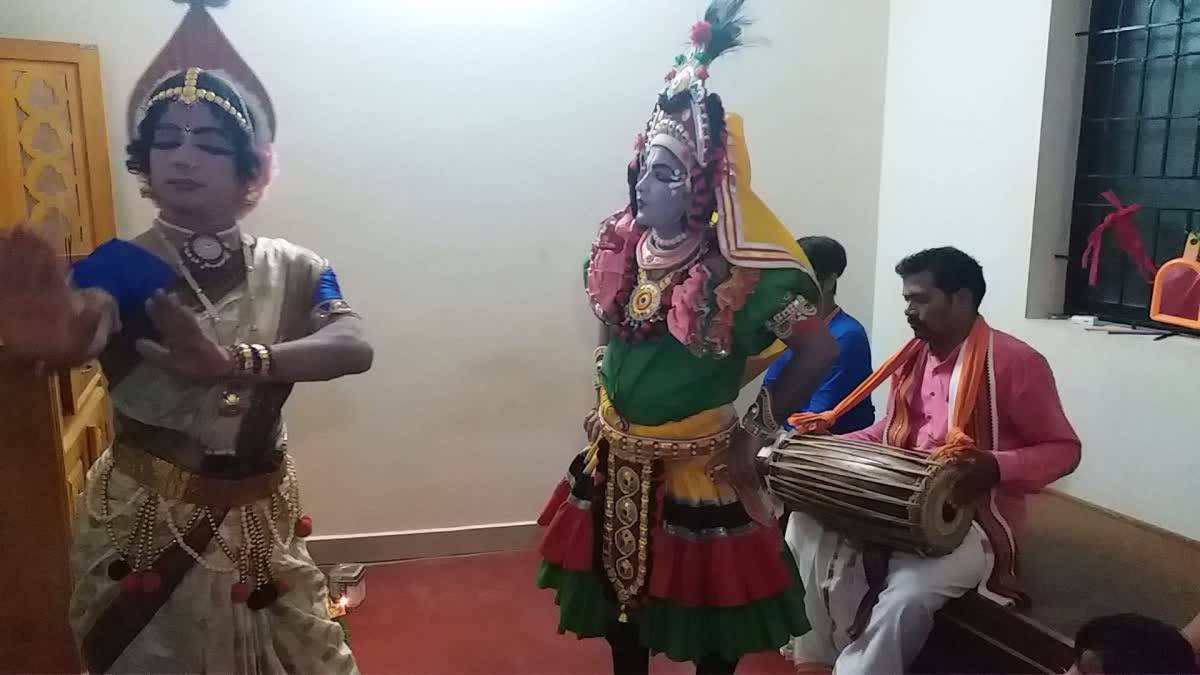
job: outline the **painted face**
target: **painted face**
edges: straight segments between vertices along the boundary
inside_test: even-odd
[[[641,175],[636,185],[638,211],[636,220],[642,226],[657,230],[677,231],[683,222],[689,205],[691,196],[687,181],[688,172],[683,162],[673,153],[663,146],[653,145],[649,149]]]
[[[237,176],[234,145],[230,134],[217,117],[220,113],[208,104],[189,105],[177,101],[169,103],[155,129],[150,154],[150,183],[156,202],[165,210],[217,219],[232,218],[240,209],[245,192],[244,182]]]
[[[903,277],[903,297],[906,303],[905,315],[917,339],[927,340],[945,334],[955,325],[954,321],[962,309],[959,305],[963,300],[961,296],[970,295],[964,291],[950,295],[936,287],[932,273],[927,271]]]

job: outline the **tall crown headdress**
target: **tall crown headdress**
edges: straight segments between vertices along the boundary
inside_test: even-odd
[[[132,92],[127,111],[127,128],[132,138],[136,132],[137,126],[151,105],[165,99],[178,99],[186,103],[202,100],[216,103],[235,118],[249,132],[255,145],[260,147],[269,146],[275,140],[276,122],[275,111],[264,86],[246,62],[241,57],[210,15],[207,8],[225,6],[229,0],[172,0],[179,4],[189,4],[189,9],[178,27],[139,79]],[[201,81],[202,73],[208,73],[226,82],[234,91],[234,97],[223,97],[204,87]],[[164,90],[160,85],[182,73],[184,77],[180,85]]]
[[[691,227],[714,227],[722,254],[733,264],[753,268],[796,268],[812,273],[807,259],[788,230],[751,189],[749,152],[746,146],[742,117],[726,112],[720,97],[708,89],[709,67],[719,57],[744,46],[743,32],[750,22],[743,12],[745,0],[712,0],[702,19],[691,27],[689,48],[675,57],[653,111],[642,133],[635,140],[635,157],[630,171],[643,167],[650,148],[657,145],[667,148],[688,167],[692,201],[688,216]]]

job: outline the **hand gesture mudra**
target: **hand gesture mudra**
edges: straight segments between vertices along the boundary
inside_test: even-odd
[[[140,339],[135,343],[136,349],[146,361],[181,378],[199,381],[209,381],[230,377],[234,369],[234,359],[230,350],[221,346],[205,334],[195,314],[183,305],[175,295],[166,293],[160,290],[146,302],[146,312],[159,336],[158,340]]]
[[[103,314],[112,310],[111,299],[101,291],[79,292],[68,286],[66,263],[45,239],[27,228],[19,227],[0,234],[0,339],[8,350],[21,357],[43,361],[55,365],[72,365],[87,358],[89,347],[97,338],[97,329]]]

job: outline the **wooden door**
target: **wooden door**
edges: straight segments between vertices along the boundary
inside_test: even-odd
[[[79,661],[67,619],[71,581],[68,559],[74,510],[85,486],[87,468],[113,433],[104,382],[94,367],[67,373],[45,372],[6,353],[0,345],[0,569],[8,582],[0,620],[0,672],[79,672]],[[80,257],[115,235],[112,189],[97,49],[78,45],[0,39],[0,229],[27,223],[58,244],[63,256]]]
[[[27,223],[62,244],[61,253],[70,256],[84,255],[115,235],[113,200],[98,55],[96,47],[33,41],[0,39],[0,228]]]

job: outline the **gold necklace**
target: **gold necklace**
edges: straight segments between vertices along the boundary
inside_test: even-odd
[[[629,317],[637,321],[649,321],[657,315],[661,307],[663,291],[670,286],[678,270],[674,270],[666,274],[660,279],[656,281],[650,280],[645,270],[639,268],[637,281],[638,286],[630,298],[628,309]]]
[[[218,342],[222,340],[220,327],[221,323],[216,306],[206,294],[184,262],[179,252],[160,227],[155,229],[168,253],[172,256],[175,266],[203,307]],[[251,276],[253,269],[252,256],[254,252],[242,236],[242,249],[245,274],[246,294],[230,339],[236,343],[245,319],[249,316],[251,325],[248,339],[252,339],[258,328],[254,321],[254,307],[255,301]],[[247,407],[246,394],[250,388],[246,383],[227,382],[220,396],[219,415],[226,417],[233,417],[242,414]]]

